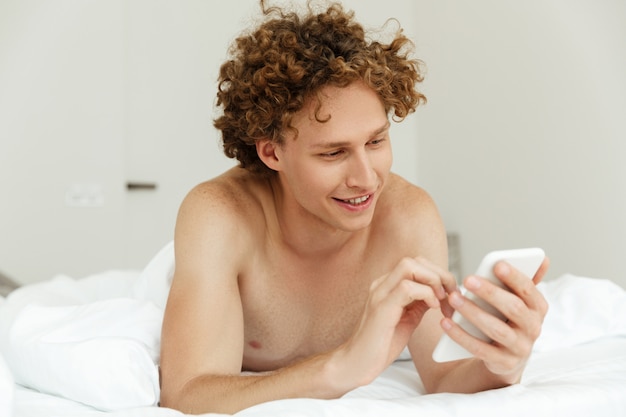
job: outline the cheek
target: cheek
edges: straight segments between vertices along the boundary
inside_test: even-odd
[[[385,152],[381,152],[376,154],[374,158],[373,163],[374,168],[378,173],[381,177],[386,177],[391,169],[393,162],[393,155],[390,148]]]
[[[333,177],[337,179],[337,174],[327,167],[323,167],[313,162],[304,160],[300,160],[297,166],[291,166],[287,176],[291,186],[296,193],[305,199],[321,193],[327,193],[329,188],[332,188],[331,183]]]
[[[385,163],[386,171],[388,171],[391,169],[393,162],[393,155],[391,151],[390,149],[385,159]]]
[[[324,201],[338,194],[338,190],[342,187],[344,175],[340,165],[333,166],[328,164],[321,166],[313,163],[307,170],[300,171],[298,181],[298,188],[299,200],[304,204],[311,207],[325,204]]]
[[[308,188],[303,191],[306,193],[317,193],[328,194],[335,190],[339,182],[340,182],[341,174],[339,170],[326,167],[323,169],[318,167],[314,172],[305,178],[305,182]]]

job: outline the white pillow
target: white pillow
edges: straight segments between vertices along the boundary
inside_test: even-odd
[[[118,298],[71,306],[58,306],[26,305],[16,316],[8,332],[8,339],[3,344],[4,354],[10,366],[16,383],[47,393],[60,396],[108,411],[134,407],[156,405],[159,398],[158,355],[162,311],[150,302],[128,298]]]
[[[0,357],[0,416],[9,416],[13,415],[14,387],[14,383],[12,377],[4,360],[1,354]]]
[[[152,258],[148,264],[142,271],[139,277],[136,281],[132,289],[132,294],[133,298],[141,299],[153,302],[157,306],[164,310],[166,305],[175,269],[175,261],[174,242],[170,241]]]
[[[549,309],[543,325],[542,332],[534,347],[534,351],[548,351],[578,345],[606,337],[619,336],[626,336],[626,291],[613,282],[605,279],[580,277],[569,274],[565,274],[554,280],[543,282],[538,287],[542,292],[549,304]]]

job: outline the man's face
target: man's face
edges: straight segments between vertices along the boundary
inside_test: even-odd
[[[288,135],[283,145],[275,150],[280,163],[279,174],[287,199],[292,198],[297,210],[336,229],[348,231],[356,231],[368,226],[373,216],[375,206],[389,173],[392,162],[392,154],[389,136],[389,122],[382,102],[376,93],[362,82],[356,82],[344,88],[329,86],[322,89],[322,106],[318,113],[321,120],[330,119],[325,122],[318,122],[315,118],[316,99],[312,100],[292,119],[292,125],[298,130],[298,136]]]

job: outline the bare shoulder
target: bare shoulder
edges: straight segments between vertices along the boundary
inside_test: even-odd
[[[420,229],[427,228],[432,221],[436,222],[440,221],[439,213],[436,205],[434,201],[427,191],[422,188],[411,183],[398,175],[391,174],[387,185],[381,199],[381,214],[384,214],[385,221],[391,222],[386,226],[394,226],[404,230],[409,226],[414,226]]]
[[[193,215],[197,211],[215,212],[220,215],[247,217],[259,208],[265,192],[265,182],[254,177],[240,168],[234,168],[211,180],[202,183],[193,188],[188,194],[181,205],[181,210],[191,210]]]
[[[428,206],[434,206],[434,203],[431,197],[426,190],[410,182],[398,175],[390,173],[389,182],[386,190],[394,199],[402,204],[406,204],[405,208],[423,209],[425,205]]]
[[[207,271],[219,268],[224,276],[236,278],[243,269],[251,251],[259,244],[258,240],[264,236],[265,215],[270,197],[269,186],[266,181],[259,180],[240,168],[233,169],[216,178],[198,185],[189,192],[181,205],[176,223],[175,238],[176,273],[174,278],[187,277],[207,277]]]
[[[447,261],[446,236],[445,228],[435,201],[426,190],[411,183],[398,175],[391,174],[380,202],[379,220],[384,226],[388,234],[394,236],[395,241],[412,252],[406,255],[413,256],[424,256],[444,265]]]
[[[228,234],[222,238],[238,239],[253,235],[247,229],[257,227],[259,220],[265,214],[264,204],[267,199],[269,187],[265,181],[256,179],[248,173],[239,168],[233,168],[220,176],[196,186],[187,195],[181,205],[177,221],[176,240],[199,239],[205,241],[212,240],[210,234],[217,232]],[[241,233],[244,229],[248,233]]]

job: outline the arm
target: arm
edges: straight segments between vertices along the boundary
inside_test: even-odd
[[[243,315],[240,303],[237,284],[237,272],[239,256],[233,248],[242,243],[236,232],[237,218],[229,208],[227,199],[219,193],[219,188],[204,185],[193,190],[181,205],[177,221],[175,236],[175,248],[176,268],[165,311],[162,332],[161,357],[161,405],[179,409],[186,412],[198,411],[203,402],[193,398],[200,394],[205,396],[204,402],[210,403],[212,395],[221,396],[219,387],[198,393],[197,382],[206,375],[231,375],[240,371],[243,348]]]

